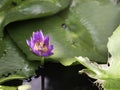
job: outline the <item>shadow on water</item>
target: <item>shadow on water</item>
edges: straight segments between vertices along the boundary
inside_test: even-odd
[[[38,76],[34,77],[32,77],[30,82],[28,82],[24,80],[23,83],[23,84],[30,83],[32,86],[33,87],[29,90],[41,90],[41,73],[44,74],[44,80],[45,78],[44,83],[45,81],[44,85],[45,89],[43,90],[98,90],[98,88],[93,84],[94,80],[88,77],[86,76],[88,75],[82,74],[83,75],[78,74],[78,71],[82,69],[83,67],[81,65],[73,66],[66,67],[61,65],[62,64],[54,63],[46,63],[44,69],[41,69],[39,68],[36,73],[37,73]]]
[[[3,83],[3,85],[10,86],[18,86],[22,84],[29,84],[31,85],[31,89],[29,90],[41,90],[41,75],[44,75],[44,90],[99,90],[95,84],[93,83],[95,80],[88,77],[87,75],[83,74],[78,74],[78,71],[84,68],[84,67],[80,65],[70,66],[66,67],[58,63],[53,63],[49,62],[51,63],[45,63],[44,69],[38,68],[38,70],[36,70],[36,72],[37,76],[35,76],[29,79],[25,80],[21,81],[23,80],[12,80],[8,82]]]

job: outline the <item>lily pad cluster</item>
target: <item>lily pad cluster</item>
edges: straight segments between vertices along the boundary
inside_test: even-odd
[[[0,73],[0,83],[2,83],[9,80],[17,79],[21,79],[28,78],[34,75],[35,75],[35,69],[37,69],[39,65],[40,67],[40,62],[34,61],[35,62],[30,61],[26,58],[26,54],[24,53],[23,52],[21,48],[19,48],[17,44],[8,33],[9,29],[9,27],[7,25],[12,22],[18,21],[31,19],[45,17],[53,15],[68,7],[69,3],[70,5],[70,0],[34,0],[1,0],[0,3],[0,13],[1,11],[0,18],[0,66],[1,64]],[[22,41],[25,42],[27,38],[26,39]],[[8,27],[6,31],[6,29],[5,27]],[[17,33],[16,35],[18,35]]]
[[[120,7],[119,3],[113,0],[103,0],[105,1],[99,0],[28,0],[1,0],[0,3],[0,38],[1,36],[0,43],[0,82],[2,83],[6,81],[7,80],[28,78],[29,77],[35,75],[35,69],[40,65],[40,61],[41,61],[40,57],[32,53],[26,43],[26,40],[30,37],[32,33],[37,31],[40,30],[46,35],[46,34],[50,36],[50,43],[54,46],[53,55],[47,58],[45,58],[45,61],[57,62],[61,63],[66,66],[68,65],[77,64],[75,57],[79,56],[88,57],[90,60],[95,61],[99,63],[106,63],[107,61],[108,55],[108,51],[107,47],[108,37],[110,37],[115,29],[117,28],[120,23]]]

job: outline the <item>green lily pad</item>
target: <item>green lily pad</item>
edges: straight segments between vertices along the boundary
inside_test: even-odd
[[[65,0],[67,1],[61,0],[28,0],[30,1],[22,0],[1,0],[0,3],[0,13],[1,11],[0,18],[0,37],[3,36],[3,29],[8,23],[20,20],[35,18],[39,17],[43,17],[51,15],[56,13],[62,10],[68,6],[70,2],[69,1],[71,0]],[[13,42],[7,37],[6,36],[7,34],[5,33],[5,37],[7,38],[0,39],[0,66],[1,64],[0,73],[0,83],[2,83],[8,80],[17,79],[21,79],[29,77],[35,75],[35,70],[39,64],[39,63],[34,62],[30,62],[27,60],[26,60],[25,56]]]
[[[88,60],[88,58],[78,57],[76,57],[80,63],[86,67],[88,68],[86,69],[84,69],[79,72],[82,73],[86,73],[91,77],[97,79],[98,79],[98,83],[100,83],[102,87],[106,90],[118,90],[120,89],[120,85],[118,84],[120,81],[120,67],[119,69],[120,63],[120,38],[119,40],[120,36],[120,25],[114,32],[112,36],[109,38],[108,47],[108,51],[110,52],[111,56],[112,57],[107,60],[110,62],[110,66],[109,67],[106,63],[106,65],[102,65],[102,68],[100,64],[98,65],[95,64]]]
[[[0,90],[30,90],[31,86],[29,85],[23,85],[16,87],[10,86],[6,86],[0,85]]]
[[[1,41],[4,46],[3,54],[1,55],[0,60],[0,83],[2,83],[9,80],[16,79],[20,79],[27,78],[31,76],[35,75],[35,70],[39,64],[35,63],[37,62],[31,63],[33,62],[27,62],[29,61],[25,59],[25,57],[15,45],[10,39],[8,36],[6,37],[2,40]]]
[[[35,56],[29,49],[29,48],[26,44],[26,39],[29,39],[32,34],[32,32],[37,30],[42,29],[44,34],[46,34],[50,35],[51,41],[51,42],[54,46],[54,55],[47,59],[53,60],[51,61],[56,61],[60,62],[65,65],[69,65],[76,61],[74,58],[75,56],[79,56],[79,55],[88,57],[92,60],[99,62],[104,63],[107,61],[107,44],[108,38],[112,33],[119,23],[119,11],[120,13],[119,5],[114,3],[107,0],[103,1],[97,0],[90,0],[92,1],[86,0],[73,0],[73,1],[70,7],[63,12],[59,13],[59,14],[41,19],[37,19],[12,23],[12,24],[7,27],[8,31],[10,35],[14,41],[21,49],[27,56],[28,60],[40,60],[39,57]]]
[[[35,18],[49,16],[55,14],[60,11],[67,7],[69,5],[70,1],[71,0],[28,0],[30,1],[26,0],[1,0],[0,3],[0,14],[1,12],[0,17],[0,37],[4,36],[3,35],[3,31],[5,26],[10,23],[16,21],[22,20]]]
[[[0,90],[17,90],[17,87],[5,86],[0,86]]]
[[[112,56],[111,59],[111,61],[110,66],[106,72],[108,76],[108,79],[105,79],[105,83],[104,81],[103,85],[105,89],[106,90],[119,90],[120,89],[120,85],[117,83],[120,82],[120,67],[119,69],[120,63],[120,38],[119,40],[120,36],[120,26],[114,31],[113,35],[109,38],[108,46],[108,50]]]
[[[108,40],[107,38],[111,35],[114,30],[116,29],[120,22],[119,19],[120,19],[119,14],[120,16],[120,9],[119,11],[120,6],[119,4],[115,4],[111,2],[109,1],[111,0],[103,0],[105,1],[97,0],[90,0],[92,1],[86,0],[74,0],[72,5],[71,6],[70,10],[71,12],[67,21],[68,21],[68,24],[70,28],[70,30],[73,30],[77,32],[77,33],[81,33],[80,30],[82,29],[84,33],[86,29],[86,33],[89,33],[90,35],[90,37],[87,36],[82,39],[87,42],[88,40],[90,38],[91,38],[93,42],[91,43],[96,47],[98,47],[96,48],[101,50],[99,51],[103,51],[103,52],[101,52],[104,56],[104,52],[107,50],[106,47]],[[88,38],[87,39],[87,41],[84,39],[84,38]],[[81,36],[80,38],[82,38]]]
[[[120,76],[119,68],[118,68],[120,64],[119,60],[120,58],[120,52],[119,54],[120,48],[120,42],[119,38],[120,32],[120,25],[109,39],[108,45],[108,49],[112,56],[112,62],[110,67],[108,71],[110,72],[108,73],[116,74],[114,75]],[[113,73],[114,70],[115,73]]]

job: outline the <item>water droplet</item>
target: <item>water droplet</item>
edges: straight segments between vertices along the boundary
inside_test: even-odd
[[[66,29],[67,27],[68,26],[64,23],[61,25],[63,29]]]

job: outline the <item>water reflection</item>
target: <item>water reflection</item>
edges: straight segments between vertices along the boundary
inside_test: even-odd
[[[45,83],[44,84],[45,90],[98,90],[98,88],[91,82],[95,81],[89,78],[85,75],[79,75],[78,72],[79,70],[83,68],[84,67],[77,65],[79,66],[75,66],[65,67],[60,64],[49,63],[45,65],[44,72],[45,78],[44,76],[45,81],[44,81]],[[40,76],[36,78],[37,77],[32,77],[30,82],[27,82],[25,79],[23,83],[24,84],[31,84],[31,86],[32,86],[30,90],[41,90],[41,74]]]

